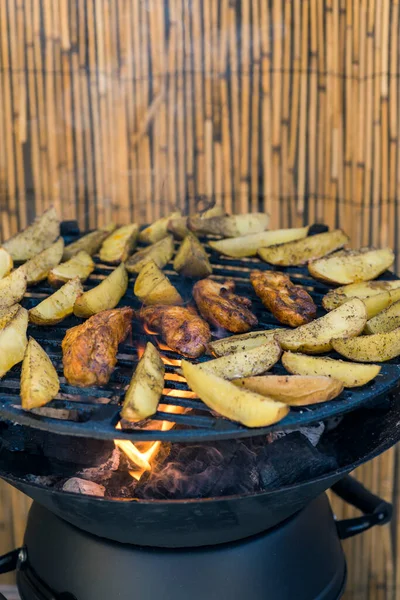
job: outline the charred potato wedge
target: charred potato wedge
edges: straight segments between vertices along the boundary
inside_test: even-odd
[[[116,225],[112,223],[102,228],[89,233],[83,236],[76,241],[66,246],[63,255],[63,261],[67,261],[69,260],[81,251],[85,251],[91,256],[97,253],[105,239],[116,229]]]
[[[175,257],[173,265],[174,270],[186,277],[201,278],[208,277],[212,272],[212,267],[209,261],[207,253],[200,242],[193,234],[189,233],[183,241]]]
[[[58,265],[49,272],[48,279],[49,283],[54,287],[58,287],[77,277],[83,283],[95,269],[95,265],[90,255],[85,251],[80,251],[68,261]]]
[[[60,385],[57,372],[48,356],[42,347],[31,337],[28,342],[23,360],[21,375],[21,404],[23,409],[27,410],[42,407],[55,398],[59,391]]]
[[[59,240],[18,268],[26,277],[27,281],[27,285],[35,284],[47,278],[50,271],[59,264],[63,256],[64,242],[62,238],[59,238]]]
[[[18,268],[9,275],[0,280],[0,309],[10,307],[20,301],[24,296],[27,286],[27,279],[25,273]]]
[[[330,377],[341,382],[347,388],[359,387],[365,385],[372,380],[379,374],[381,367],[373,364],[365,365],[341,360],[337,360],[327,357],[317,357],[304,355],[299,353],[285,352],[282,357],[282,364],[288,372],[298,375],[311,376],[323,376]]]
[[[121,416],[128,421],[133,422],[140,421],[155,414],[159,403],[164,386],[164,378],[165,368],[158,351],[149,341],[138,364],[127,391],[125,397],[121,412]]]
[[[339,287],[333,290],[330,290],[323,298],[322,303],[325,310],[329,311],[336,308],[348,300],[355,297],[363,300],[370,297],[377,296],[385,292],[392,292],[394,293],[393,297],[397,299],[396,296],[400,289],[400,280],[394,281],[373,281],[350,284],[346,286]],[[397,300],[392,300],[393,302]]]
[[[78,297],[74,305],[73,311],[76,316],[86,318],[105,310],[111,309],[117,306],[127,289],[128,283],[128,276],[124,264],[121,264],[107,277],[97,286],[84,293]]]
[[[182,369],[189,386],[209,408],[227,418],[240,423],[248,427],[261,427],[268,426],[281,420],[289,413],[289,407],[285,404],[236,386],[230,382],[206,371],[201,367],[182,360]]]
[[[350,360],[369,363],[374,362],[384,362],[400,355],[400,327],[390,332],[367,335],[355,338],[337,339],[332,340],[332,347],[340,354]]]
[[[152,261],[161,269],[171,260],[174,252],[174,244],[172,236],[169,235],[156,243],[144,249],[140,250],[130,257],[126,263],[126,268],[129,273],[139,273],[145,264]]]
[[[348,237],[342,230],[336,230],[319,234],[295,241],[266,248],[259,248],[258,254],[262,260],[271,264],[283,266],[295,266],[305,264],[311,260],[322,257],[342,247],[350,241]]]
[[[323,376],[306,376],[296,375],[286,376],[270,375],[268,376],[250,377],[237,380],[232,382],[239,387],[243,387],[258,394],[269,397],[286,404],[290,406],[304,406],[316,404],[329,401],[336,398],[343,390],[343,383],[329,377]]]
[[[22,361],[24,356],[27,340],[26,334],[28,323],[28,312],[22,307],[17,305],[8,309],[0,310],[0,378],[4,376],[14,365]]]
[[[201,364],[201,368],[219,377],[226,379],[232,379],[244,377],[250,377],[268,371],[273,365],[277,363],[281,355],[282,351],[280,346],[273,337],[262,345],[252,349],[238,352],[233,354],[229,354]]]
[[[209,246],[220,253],[228,256],[237,258],[255,256],[259,248],[266,247],[273,245],[285,243],[305,238],[308,233],[309,227],[300,228],[282,229],[262,232],[244,236],[209,242]]]
[[[152,224],[144,229],[139,233],[139,241],[144,244],[153,244],[165,238],[168,234],[168,224],[170,220],[176,218],[181,217],[181,213],[177,211],[166,217],[164,217],[156,221]]]
[[[368,321],[365,328],[365,332],[369,334],[387,333],[396,329],[400,326],[400,301],[397,301],[375,316]]]
[[[54,207],[52,207],[45,212],[23,231],[17,234],[2,244],[4,249],[9,253],[14,261],[21,262],[28,260],[32,258],[50,246],[60,235],[60,222]]]
[[[328,257],[313,261],[308,266],[310,274],[315,278],[329,283],[344,284],[348,284],[370,280],[374,279],[391,267],[394,261],[394,254],[392,250],[387,248],[377,250],[375,249],[364,248],[360,250],[348,250],[338,252]]]
[[[138,238],[139,228],[137,224],[131,224],[119,228],[106,238],[101,247],[99,255],[101,261],[112,264],[118,264],[126,261],[134,249]]]
[[[74,305],[77,299],[83,292],[83,288],[79,278],[77,278],[68,282],[53,294],[48,297],[31,310],[29,310],[29,321],[37,325],[50,325],[58,323],[73,313]]]
[[[183,300],[179,293],[169,280],[153,261],[149,261],[141,270],[135,282],[134,289],[134,293],[144,305],[179,305],[183,304]]]
[[[210,353],[218,357],[238,352],[252,349],[261,346],[272,339],[278,331],[280,332],[286,330],[278,328],[269,330],[251,332],[232,336],[214,341],[208,344],[208,349]]]
[[[289,350],[314,354],[326,352],[332,348],[332,340],[343,337],[351,337],[359,335],[364,328],[367,320],[366,313],[366,308],[363,301],[355,298],[347,302],[336,309],[310,323],[301,326],[294,330],[281,332],[276,333],[276,338],[284,350]]]
[[[264,213],[249,213],[245,214],[224,216],[219,216],[208,218],[194,216],[188,218],[188,226],[191,231],[201,234],[207,234],[220,235],[224,237],[230,237],[234,238],[239,236],[243,236],[264,231],[268,226],[270,218],[268,214]]]
[[[1,279],[10,273],[13,267],[13,260],[11,256],[5,249],[0,247],[0,279]]]

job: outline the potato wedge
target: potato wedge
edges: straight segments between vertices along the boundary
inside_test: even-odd
[[[158,351],[149,341],[135,371],[126,394],[121,412],[121,416],[125,419],[132,422],[140,421],[151,416],[156,413],[164,386],[164,378],[165,368]]]
[[[59,378],[56,370],[47,354],[34,338],[30,337],[25,352],[22,365],[21,376],[21,404],[23,409],[28,410],[44,406],[56,397],[60,388]]]
[[[73,311],[76,316],[86,318],[105,310],[111,309],[117,306],[127,289],[128,283],[128,276],[123,262],[107,277],[97,286],[84,293],[78,297],[74,305]]]
[[[76,241],[66,246],[63,255],[63,261],[69,260],[81,251],[85,251],[91,256],[95,254],[100,248],[105,239],[116,229],[116,225],[113,223],[97,230],[91,232],[83,236]]]
[[[400,327],[390,332],[384,333],[380,333],[362,336],[356,338],[332,339],[332,347],[340,354],[353,361],[370,363],[373,362],[384,362],[400,355]]]
[[[304,406],[316,404],[328,401],[337,397],[343,390],[343,383],[329,377],[321,376],[308,376],[294,375],[288,376],[271,375],[267,376],[250,377],[236,380],[233,383],[239,387],[243,387],[251,391],[284,403],[290,406]]]
[[[65,318],[73,313],[74,305],[77,299],[84,291],[79,278],[76,278],[68,282],[53,294],[48,297],[33,308],[29,310],[29,321],[37,325],[52,325],[60,322]]]
[[[392,302],[397,300],[396,294],[400,292],[400,279],[393,281],[373,281],[356,283],[330,290],[323,298],[322,303],[325,310],[329,311],[336,308],[348,300],[348,299],[356,297],[361,299],[368,298],[382,294],[384,292],[396,292],[392,298]]]
[[[342,284],[349,284],[374,279],[388,269],[394,262],[394,253],[390,248],[386,248],[377,250],[366,248],[359,250],[351,250],[341,251],[324,258],[312,262],[308,265],[309,273],[317,279],[331,283]]]
[[[237,258],[255,256],[259,248],[279,244],[285,243],[301,239],[306,237],[308,233],[309,227],[300,228],[282,229],[261,232],[244,236],[209,242],[209,246],[224,255]]]
[[[181,216],[180,210],[165,217],[159,219],[149,226],[142,230],[139,234],[139,241],[144,244],[153,244],[165,238],[168,234],[168,224],[170,220]]]
[[[188,226],[191,231],[202,234],[209,234],[220,235],[226,237],[237,237],[260,232],[265,230],[269,223],[270,218],[268,214],[264,213],[248,213],[239,215],[219,216],[208,218],[194,216],[188,218]]]
[[[201,363],[201,368],[219,377],[226,379],[232,379],[245,377],[249,377],[263,373],[270,369],[280,358],[282,351],[280,345],[273,337],[262,345],[252,349],[242,351],[217,358],[207,362]]]
[[[272,339],[278,331],[280,332],[286,330],[282,328],[275,328],[268,330],[251,332],[232,336],[216,340],[208,344],[208,349],[213,355],[218,357],[223,356],[237,352],[248,350],[261,346]]]
[[[223,216],[227,216],[227,214],[224,208],[220,205],[214,205],[212,207],[200,212],[198,216],[202,218],[207,218]]]
[[[18,268],[26,277],[27,281],[27,285],[35,284],[47,278],[50,271],[59,264],[63,256],[64,242],[62,238],[59,238],[56,242],[28,261]]]
[[[183,305],[183,300],[179,293],[169,280],[154,262],[150,261],[142,268],[135,282],[134,289],[134,294],[146,305]]]
[[[13,267],[13,260],[11,256],[5,249],[0,247],[0,279],[1,279],[10,273]]]
[[[372,318],[368,321],[365,328],[365,332],[369,334],[387,333],[396,329],[400,326],[400,301],[397,301],[389,306],[384,310]]]
[[[10,254],[14,261],[19,262],[29,260],[50,246],[60,235],[60,222],[54,207],[52,207],[47,210],[29,226],[24,230],[3,243],[3,248]]]
[[[364,328],[367,320],[366,313],[366,308],[362,300],[354,298],[342,305],[338,308],[315,320],[294,330],[281,332],[276,333],[276,338],[283,349],[308,353],[315,354],[326,352],[332,348],[331,340],[343,337],[351,337],[359,335]]]
[[[49,283],[54,287],[58,287],[77,277],[79,278],[82,283],[88,278],[95,268],[95,264],[89,254],[85,251],[80,251],[69,260],[56,266],[49,272],[48,279]]]
[[[282,357],[282,364],[288,372],[299,375],[316,376],[326,376],[342,382],[344,386],[348,388],[359,387],[365,385],[377,376],[382,368],[378,365],[365,365],[341,360],[337,360],[327,357],[317,357],[304,355],[299,353],[285,352]]]
[[[187,222],[188,216],[179,216],[177,217],[171,217],[168,222],[167,227],[168,232],[173,234],[176,239],[182,240],[188,235],[189,231],[187,226]]]
[[[14,365],[22,361],[24,356],[27,339],[26,335],[28,323],[28,311],[22,307],[18,305],[8,310],[0,310],[0,378],[4,376]]]
[[[0,279],[0,309],[9,307],[19,302],[23,298],[26,291],[27,283],[27,279],[25,273],[18,268],[2,279]]]
[[[281,420],[289,413],[289,407],[285,404],[247,390],[239,388],[230,382],[204,370],[201,366],[192,364],[183,359],[182,364],[183,372],[189,386],[208,407],[229,419],[239,422],[248,427],[261,427],[268,426]]]
[[[349,242],[349,237],[340,229],[332,231],[314,235],[295,241],[268,247],[258,249],[258,254],[263,261],[276,265],[287,266],[293,266],[305,264],[311,260],[322,257],[342,247]]]
[[[139,226],[136,224],[131,224],[119,228],[106,238],[101,246],[99,254],[100,260],[107,263],[116,264],[126,261],[136,246],[139,230]]]
[[[377,295],[368,297],[363,299],[365,305],[367,310],[367,319],[371,319],[400,299],[400,289],[396,290],[383,292]]]
[[[174,270],[186,277],[199,278],[197,279],[208,277],[212,272],[212,267],[209,261],[208,255],[199,240],[190,232],[183,241],[175,257],[173,265]]]
[[[156,243],[144,249],[139,250],[129,258],[125,265],[129,273],[139,273],[145,264],[152,260],[161,270],[171,259],[174,252],[174,244],[172,235],[169,235]]]

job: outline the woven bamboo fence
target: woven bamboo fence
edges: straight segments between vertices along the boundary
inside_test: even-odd
[[[192,211],[199,199],[223,204],[228,211],[266,210],[272,215],[272,227],[285,227],[318,221],[345,228],[354,245],[391,245],[399,253],[400,153],[398,147],[400,117],[399,62],[399,0],[0,0],[0,239],[5,239],[53,203],[65,219],[77,219],[84,228],[111,222],[148,222],[176,208]],[[348,599],[400,599],[400,520],[386,527],[345,542],[349,568]],[[0,551],[6,551],[21,539],[28,502],[2,483],[0,490]],[[357,471],[357,476],[371,489],[399,505],[397,453],[392,451]],[[349,517],[354,511],[333,500],[336,515]]]

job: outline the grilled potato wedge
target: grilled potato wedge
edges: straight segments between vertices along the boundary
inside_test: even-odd
[[[179,293],[169,280],[153,261],[149,261],[141,270],[135,282],[134,289],[134,294],[146,305],[179,305],[183,304],[183,300]]]
[[[208,277],[212,272],[212,267],[209,261],[207,253],[197,238],[193,234],[189,233],[183,241],[175,257],[173,265],[174,270],[186,277],[201,278]]]
[[[321,376],[307,376],[295,375],[287,376],[269,375],[267,376],[250,377],[236,380],[233,383],[239,387],[243,387],[258,394],[269,397],[286,404],[290,406],[304,406],[316,404],[328,401],[337,397],[343,390],[343,383],[329,377]]]
[[[62,238],[59,238],[56,242],[19,267],[18,270],[23,272],[27,280],[27,285],[35,284],[47,278],[50,271],[52,269],[59,264],[63,256],[64,242]]]
[[[242,351],[217,358],[207,362],[201,363],[201,368],[219,377],[226,379],[232,379],[244,377],[249,377],[263,373],[270,369],[273,365],[277,363],[281,355],[282,351],[280,346],[273,337],[262,345],[252,349]]]
[[[166,217],[164,217],[156,221],[152,224],[144,229],[139,233],[139,241],[144,244],[153,244],[165,238],[168,234],[168,224],[170,220],[176,218],[181,217],[181,212],[177,211]]]
[[[370,363],[373,362],[384,362],[400,355],[400,327],[390,332],[384,333],[380,333],[362,336],[356,338],[332,339],[332,347],[340,354],[353,361]]]
[[[47,354],[34,338],[30,337],[28,342],[23,360],[21,374],[21,404],[23,409],[28,410],[44,406],[56,397],[59,391],[60,385],[59,378],[56,370]]]
[[[74,305],[73,311],[76,316],[86,318],[105,310],[111,309],[117,306],[127,289],[128,283],[128,276],[124,264],[121,264],[107,277],[97,286],[84,293],[78,297]]]
[[[10,307],[18,302],[23,298],[26,291],[27,283],[27,279],[25,273],[19,269],[16,269],[9,275],[0,280],[0,309]]]
[[[362,300],[354,298],[327,314],[307,324],[290,331],[278,332],[276,338],[283,349],[308,353],[313,354],[323,353],[329,351],[332,347],[331,340],[343,337],[347,338],[359,335],[364,328],[367,320],[366,313],[366,308]]]
[[[362,299],[365,305],[367,310],[367,319],[371,319],[400,299],[400,289],[391,292],[387,291],[380,294]]]
[[[319,234],[295,241],[258,249],[258,254],[263,261],[276,265],[285,266],[293,266],[305,264],[311,260],[322,257],[344,246],[349,240],[348,236],[341,230],[336,230]]]
[[[174,217],[169,219],[167,226],[167,231],[173,234],[176,239],[182,240],[188,235],[189,231],[187,226],[187,222],[188,216],[180,216]]]
[[[95,268],[95,265],[90,255],[85,251],[80,251],[68,261],[58,265],[49,272],[48,279],[49,283],[54,287],[58,287],[77,277],[83,283],[88,278]]]
[[[188,228],[195,233],[220,235],[224,237],[231,237],[233,238],[263,231],[267,228],[270,218],[268,214],[264,213],[250,213],[246,214],[223,216],[218,216],[207,218],[194,216],[188,218]]]
[[[143,355],[138,364],[125,396],[124,403],[121,412],[121,416],[125,419],[132,422],[140,421],[151,416],[156,413],[164,386],[164,378],[165,368],[159,353],[152,343],[148,342]]]
[[[381,370],[381,366],[372,364],[366,365],[341,360],[337,360],[327,357],[321,357],[309,356],[299,353],[285,352],[282,357],[282,364],[288,372],[298,375],[311,376],[322,376],[331,377],[336,380],[341,382],[347,388],[359,387],[365,385],[377,376]]]
[[[227,214],[225,210],[222,206],[218,205],[217,205],[212,206],[212,207],[200,212],[199,215],[202,218],[209,218],[213,217],[226,216]]]
[[[259,248],[266,247],[273,245],[285,243],[301,239],[306,237],[308,233],[309,227],[296,228],[265,231],[244,236],[209,242],[209,246],[224,255],[237,258],[255,256]]]
[[[13,260],[11,256],[5,249],[0,247],[0,279],[4,277],[10,273],[13,267]]]
[[[99,254],[100,260],[107,263],[116,264],[126,261],[136,246],[139,230],[139,226],[136,224],[131,224],[119,228],[106,238],[101,247]]]
[[[21,262],[28,260],[32,258],[50,246],[60,235],[60,222],[54,207],[51,207],[45,212],[23,231],[17,234],[2,244],[3,248],[10,254],[14,261]]]
[[[360,250],[349,250],[337,252],[328,257],[313,261],[308,266],[309,271],[312,276],[316,278],[330,283],[343,284],[348,284],[370,280],[374,279],[389,268],[394,263],[394,252],[389,248],[375,249],[364,248]]]
[[[218,357],[246,350],[250,350],[257,347],[261,346],[272,339],[277,332],[286,331],[282,327],[268,330],[251,332],[232,336],[225,338],[216,340],[208,344],[208,348],[211,354]]]
[[[139,273],[143,266],[150,261],[153,261],[161,269],[167,264],[172,257],[174,252],[174,244],[172,235],[169,235],[156,243],[144,249],[140,250],[130,257],[126,263],[126,268],[129,273]]]
[[[116,225],[112,223],[102,228],[89,233],[83,236],[76,241],[66,246],[63,255],[63,261],[67,261],[77,254],[81,251],[85,251],[91,256],[95,254],[100,248],[105,239],[116,229]]]
[[[201,366],[192,364],[186,361],[182,361],[182,369],[189,386],[208,407],[225,417],[249,427],[261,427],[268,426],[281,420],[289,413],[289,407],[285,404],[236,386],[230,382],[204,370]]]
[[[27,310],[17,304],[9,309],[0,310],[0,378],[4,376],[14,365],[22,361],[24,356],[27,339],[26,335],[28,323],[28,314]]]
[[[397,301],[375,316],[368,321],[365,328],[365,332],[369,334],[387,333],[396,329],[400,327],[400,301]]]
[[[357,297],[363,300],[370,297],[377,296],[385,292],[393,292],[392,301],[393,302],[400,298],[397,298],[396,294],[399,293],[400,287],[400,279],[393,281],[373,281],[350,284],[346,286],[339,287],[328,292],[323,298],[322,303],[325,310],[329,311],[336,308],[351,298]]]
[[[67,283],[58,290],[29,311],[29,321],[37,325],[50,325],[59,323],[65,318],[73,313],[74,305],[77,299],[83,292],[83,288],[79,278],[75,278]]]

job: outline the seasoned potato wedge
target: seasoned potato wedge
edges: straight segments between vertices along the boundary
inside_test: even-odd
[[[367,319],[371,319],[379,313],[384,310],[395,302],[400,300],[400,289],[396,290],[383,292],[377,295],[368,297],[363,299],[365,305],[367,310]]]
[[[349,240],[348,236],[341,230],[336,230],[319,234],[295,241],[268,247],[258,249],[258,254],[263,261],[276,265],[285,266],[293,266],[305,264],[311,260],[324,256],[344,246]]]
[[[181,216],[181,212],[177,211],[166,217],[161,218],[149,226],[142,230],[139,234],[139,241],[144,244],[153,244],[165,238],[168,234],[168,224],[170,220]]]
[[[27,339],[26,335],[28,323],[28,311],[22,307],[18,305],[7,310],[8,309],[0,310],[0,377],[2,377],[16,364],[23,360]]]
[[[382,294],[384,292],[393,292],[392,301],[393,302],[397,300],[396,294],[400,292],[400,279],[393,281],[374,281],[355,283],[340,287],[329,291],[323,298],[322,303],[325,310],[329,311],[336,308],[348,300],[348,299],[356,297],[361,299],[368,298]]]
[[[7,276],[0,280],[0,309],[9,307],[19,302],[23,298],[26,291],[27,283],[27,279],[25,273],[19,269],[16,269]]]
[[[220,235],[226,237],[237,237],[260,232],[265,230],[269,223],[270,218],[268,214],[264,213],[248,213],[239,215],[219,216],[208,218],[194,216],[188,218],[188,226],[191,231],[202,234],[209,234]]]
[[[63,256],[64,242],[62,238],[59,238],[56,242],[19,267],[18,271],[21,271],[26,277],[28,285],[37,283],[47,278],[50,271],[52,269],[59,264]]]
[[[365,328],[365,332],[369,334],[386,333],[392,331],[400,326],[400,301],[397,301],[381,312],[372,318],[368,321]]]
[[[4,277],[10,273],[13,267],[13,260],[11,256],[5,249],[0,247],[0,279]]]
[[[189,386],[208,407],[229,419],[239,422],[248,427],[259,427],[268,426],[281,420],[289,413],[289,407],[285,404],[236,386],[230,382],[204,370],[201,366],[192,364],[186,361],[182,361],[182,369]]]
[[[374,279],[389,268],[394,263],[394,254],[392,250],[387,248],[376,250],[374,249],[364,248],[360,250],[351,250],[341,251],[324,258],[311,262],[308,266],[309,271],[312,276],[316,278],[330,283],[345,284],[366,281]]]
[[[183,304],[183,300],[179,293],[169,280],[154,262],[150,261],[142,268],[135,282],[134,289],[134,294],[146,305],[174,305]]]
[[[326,376],[342,382],[344,386],[349,388],[358,387],[365,385],[377,376],[382,368],[378,365],[364,365],[341,360],[337,360],[327,357],[317,357],[304,355],[299,353],[285,352],[282,357],[282,363],[288,372],[299,375],[316,376]]]
[[[89,233],[83,236],[76,241],[66,246],[63,255],[63,261],[66,261],[70,259],[81,251],[85,251],[92,256],[99,250],[103,242],[116,228],[116,224],[112,223],[104,227]]]
[[[340,354],[351,360],[358,362],[384,362],[400,355],[400,327],[390,332],[384,333],[380,333],[362,336],[356,338],[336,339],[332,340],[332,347]]]
[[[359,335],[364,328],[367,320],[364,302],[356,298],[350,300],[336,309],[310,323],[301,326],[294,330],[281,332],[276,333],[276,338],[283,349],[314,354],[322,353],[328,351],[332,348],[331,340],[343,337],[351,337]]]
[[[174,270],[186,277],[201,278],[208,277],[212,272],[212,267],[209,261],[207,253],[197,238],[193,234],[189,233],[183,241],[175,257],[173,265]]]
[[[249,377],[263,373],[270,369],[280,358],[282,351],[280,346],[274,338],[272,338],[260,346],[249,350],[240,351],[236,353],[227,355],[201,364],[201,368],[216,375],[225,379],[232,379],[244,377]]]
[[[217,357],[255,348],[261,346],[273,338],[277,332],[285,331],[287,329],[279,328],[275,328],[269,330],[250,332],[243,334],[236,335],[216,340],[208,344],[208,348],[211,353]]]
[[[79,278],[75,278],[67,283],[58,290],[29,311],[29,321],[38,325],[52,325],[60,322],[65,318],[73,313],[74,305],[77,299],[83,292],[83,288]]]
[[[269,375],[267,376],[250,377],[236,380],[232,383],[240,387],[243,387],[251,391],[284,403],[290,406],[305,406],[325,402],[336,398],[343,390],[343,383],[329,377],[321,376],[300,376],[302,375],[280,376]]]
[[[167,264],[172,257],[174,252],[174,244],[172,235],[169,235],[156,243],[144,249],[138,251],[130,257],[126,263],[126,269],[131,273],[139,273],[145,264],[152,260],[161,269]]]
[[[54,287],[58,287],[77,277],[83,282],[88,278],[95,268],[95,265],[90,255],[85,251],[80,251],[69,260],[56,266],[49,272],[48,279],[49,283]]]
[[[107,263],[116,264],[126,261],[135,247],[138,239],[139,227],[137,224],[130,224],[119,228],[116,230],[104,240],[99,253],[100,260]]]
[[[125,419],[132,422],[140,421],[151,416],[156,413],[164,386],[164,378],[165,368],[158,351],[149,341],[135,371],[126,394],[121,412],[121,416]]]
[[[224,208],[220,205],[215,205],[210,208],[207,209],[200,212],[199,215],[202,218],[208,218],[220,216],[226,216],[226,212]]]
[[[73,311],[76,316],[86,318],[105,310],[115,308],[127,290],[128,282],[128,276],[124,264],[121,264],[107,277],[97,286],[84,293],[78,297],[75,303]]]
[[[179,216],[177,217],[171,217],[168,222],[167,227],[167,231],[173,234],[175,238],[182,240],[188,235],[189,231],[187,226],[187,222],[188,216]]]
[[[21,404],[23,409],[28,410],[43,406],[55,398],[59,391],[60,384],[57,372],[47,354],[37,341],[30,337],[28,342],[23,360],[21,375]]]
[[[285,243],[301,239],[306,237],[308,233],[309,227],[296,228],[265,231],[244,236],[209,242],[210,247],[225,255],[238,258],[244,257],[255,256],[259,248],[266,247],[273,245]]]
[[[54,207],[51,207],[45,212],[23,231],[17,234],[2,244],[3,248],[10,254],[14,261],[20,262],[28,260],[32,258],[50,246],[60,235],[60,222]]]

